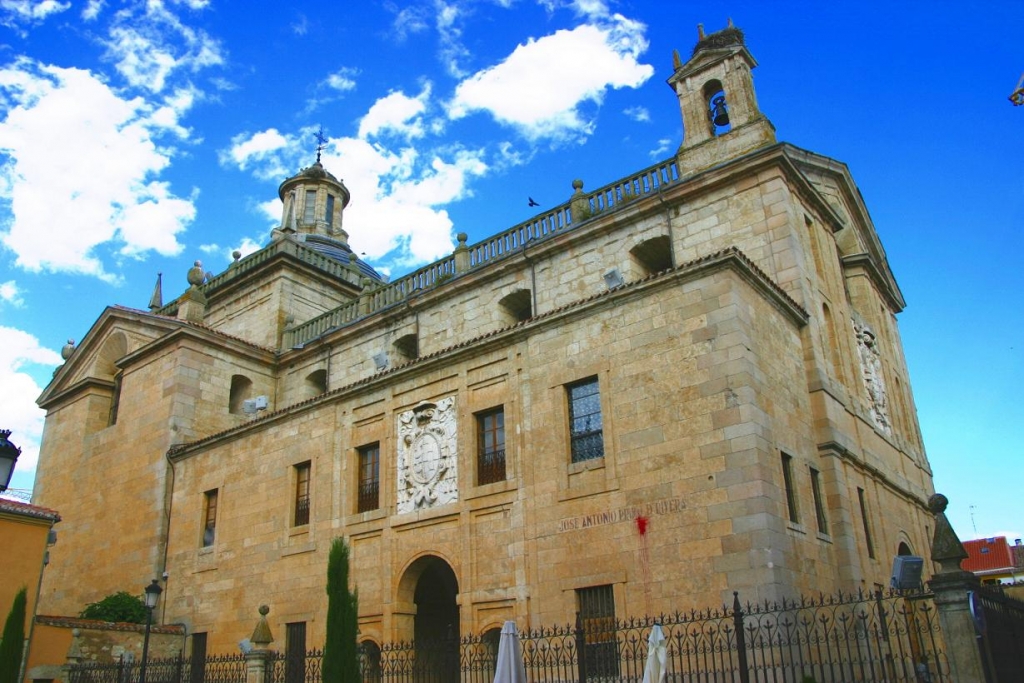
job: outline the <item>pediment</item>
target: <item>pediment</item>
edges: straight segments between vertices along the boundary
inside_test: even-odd
[[[861,194],[847,166],[830,158],[786,144],[786,152],[797,168],[829,208],[834,219],[832,229],[841,259],[849,264],[855,262],[868,265],[877,280],[877,284],[897,312],[903,309],[905,302]]]
[[[144,312],[120,307],[108,307],[102,313],[65,363],[57,369],[52,380],[36,401],[41,405],[77,386],[89,383],[97,384],[112,384],[119,369],[118,364],[121,359],[181,327],[178,321]]]
[[[751,70],[758,64],[749,51],[743,46],[733,46],[717,49],[703,49],[674,72],[667,81],[670,86],[699,72],[707,70],[719,63],[738,55],[745,61]]]

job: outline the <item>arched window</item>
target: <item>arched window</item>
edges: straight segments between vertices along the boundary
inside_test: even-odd
[[[632,248],[629,253],[641,271],[639,275],[643,277],[672,268],[672,250],[669,236],[659,236],[641,242]]]
[[[248,378],[242,375],[232,375],[229,400],[229,412],[232,414],[244,414],[244,402],[250,398],[252,393],[252,381]]]
[[[312,372],[305,378],[306,395],[311,398],[327,392],[327,373],[325,369],[320,369]]]
[[[726,93],[720,81],[714,79],[705,84],[702,91],[711,128],[714,135],[721,135],[731,130]]]
[[[507,295],[500,300],[499,304],[511,318],[511,322],[521,322],[529,319],[532,315],[532,298],[530,290],[524,289],[520,289],[512,292]]]
[[[362,675],[362,681],[365,683],[379,683],[381,680],[381,651],[379,645],[371,640],[365,640],[360,643],[359,650],[359,657],[360,671]]]

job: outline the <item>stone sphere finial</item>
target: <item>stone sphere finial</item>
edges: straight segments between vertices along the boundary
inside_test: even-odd
[[[236,262],[241,258],[242,254],[240,250],[235,250],[231,253],[233,258]]]
[[[74,339],[69,338],[67,344],[63,347],[61,351],[61,355],[64,360],[68,360],[73,354],[76,348]]]
[[[468,239],[468,234],[464,232],[459,232],[456,236],[457,240],[460,245],[464,245]]]
[[[940,514],[944,513],[948,506],[949,500],[944,494],[936,493],[930,497],[927,504],[930,511],[934,514]]]
[[[262,604],[258,609],[259,614],[264,617],[268,614],[269,614],[270,609],[268,605]]]
[[[205,278],[205,275],[203,270],[201,261],[196,260],[193,267],[188,271],[187,278],[189,284],[193,286],[198,286],[202,284]]]
[[[576,179],[572,181],[572,185],[573,189],[577,192],[581,192],[584,185],[583,179]]]

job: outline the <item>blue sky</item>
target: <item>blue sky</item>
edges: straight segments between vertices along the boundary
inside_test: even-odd
[[[754,72],[760,107],[775,125],[779,139],[846,162],[859,184],[908,305],[899,321],[936,488],[950,497],[949,515],[961,537],[1024,534],[1017,507],[1022,435],[1022,230],[1024,226],[1024,109],[1007,101],[1024,69],[1024,3],[618,2],[611,0],[436,0],[421,2],[298,3],[231,0],[67,1],[0,0],[0,424],[24,450],[12,487],[31,489],[43,415],[34,405],[69,337],[79,341],[107,303],[146,308],[158,272],[163,272],[165,301],[185,291],[185,272],[196,258],[215,274],[227,267],[234,249],[250,252],[265,244],[279,211],[277,184],[315,159],[314,131],[321,125],[328,140],[322,161],[353,193],[344,221],[354,249],[382,271],[397,275],[452,251],[456,232],[466,231],[471,243],[531,217],[528,195],[545,208],[566,201],[578,176],[590,190],[671,156],[682,138],[678,104],[668,85],[674,48],[686,59],[696,40],[698,22],[711,32],[735,20],[760,66]]]

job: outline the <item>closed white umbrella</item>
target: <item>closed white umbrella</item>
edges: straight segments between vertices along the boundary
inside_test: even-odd
[[[526,677],[524,664],[522,658],[517,629],[514,621],[506,621],[501,630],[494,683],[526,683]]]
[[[667,650],[666,639],[660,625],[656,624],[651,629],[648,641],[648,652],[643,679],[643,683],[663,683],[666,672]]]

